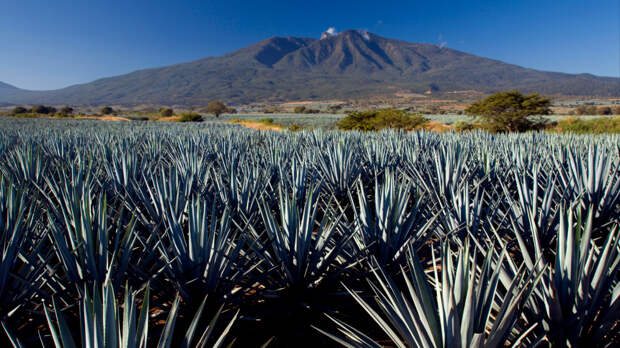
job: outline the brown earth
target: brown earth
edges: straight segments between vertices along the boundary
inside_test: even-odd
[[[90,119],[104,121],[130,121],[127,119],[122,117],[107,115],[105,116],[79,116],[75,118],[82,119]]]

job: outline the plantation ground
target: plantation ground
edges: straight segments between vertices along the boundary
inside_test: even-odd
[[[281,124],[285,126],[289,126],[293,124],[297,124],[305,127],[331,129],[336,129],[336,123],[347,115],[342,114],[224,114],[217,119],[211,116],[205,116],[210,121],[218,121],[216,120],[229,121],[234,119],[249,120],[258,120],[266,118],[273,118],[275,123]],[[430,121],[448,125],[452,125],[459,121],[472,122],[474,119],[466,115],[448,114],[426,114],[423,116]],[[563,115],[549,115],[542,118],[551,122],[567,119],[569,116]],[[570,116],[573,118],[587,120],[601,118],[609,118],[612,116]]]
[[[458,342],[463,346],[502,347],[506,345],[609,346],[620,345],[620,237],[620,135],[564,135],[545,133],[511,134],[410,132],[258,131],[227,123],[100,122],[92,120],[20,119],[2,117],[0,121],[0,227],[3,256],[0,266],[0,317],[6,346],[18,340],[25,346],[51,345],[55,334],[65,347],[71,339],[82,346],[193,346],[203,337],[208,346],[235,342],[235,346],[292,346],[389,345],[449,347]],[[213,332],[206,329],[212,318],[218,319]]]

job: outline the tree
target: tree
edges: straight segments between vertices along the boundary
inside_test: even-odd
[[[225,112],[226,112],[227,108],[225,104],[222,102],[218,100],[214,100],[214,101],[209,102],[208,107],[207,105],[206,111],[211,114],[214,114],[217,118],[221,114]]]
[[[294,109],[294,113],[299,114],[301,114],[305,112],[306,111],[306,107],[304,106],[296,106]]]
[[[597,109],[597,114],[600,115],[611,115],[612,113],[611,107],[607,106],[602,106]]]
[[[14,115],[20,114],[24,114],[28,112],[29,111],[25,108],[21,106],[18,106],[14,108],[11,113]]]
[[[409,130],[413,130],[421,128],[427,123],[427,119],[417,114],[410,114],[403,110],[386,109],[382,110],[367,111],[351,113],[337,123],[338,129],[349,130],[376,131],[387,128]]]
[[[514,91],[502,92],[493,94],[482,100],[477,101],[471,104],[465,111],[468,114],[481,119],[484,127],[491,131],[500,132],[520,132],[539,128],[545,124],[543,120],[533,120],[530,116],[539,115],[547,115],[551,112],[550,108],[551,100],[548,98],[542,97],[537,94],[523,95],[516,90]]]
[[[620,106],[617,106],[613,107],[612,111],[613,115],[620,115]]]
[[[105,115],[109,115],[114,113],[114,112],[113,108],[109,107],[110,106],[106,106],[101,109],[101,114]]]
[[[174,110],[171,108],[161,108],[159,111],[160,116],[165,117],[169,117],[173,115],[174,114]]]

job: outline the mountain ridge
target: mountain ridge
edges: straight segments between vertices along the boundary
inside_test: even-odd
[[[190,62],[155,68],[138,70],[127,74],[99,79],[91,82],[50,91],[30,91],[5,87],[0,82],[0,102],[21,104],[126,105],[152,104],[169,105],[203,105],[216,98],[232,104],[268,101],[285,101],[305,99],[351,99],[379,95],[389,95],[399,90],[421,93],[430,90],[439,94],[457,90],[475,90],[485,93],[511,89],[554,95],[573,95],[620,96],[620,78],[602,77],[586,74],[570,74],[535,70],[431,44],[410,42],[386,38],[361,30],[349,30],[333,35],[324,35],[321,39],[274,36],[218,57],[207,57]]]

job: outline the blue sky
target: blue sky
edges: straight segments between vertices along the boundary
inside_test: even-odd
[[[536,69],[574,73],[589,73],[606,76],[620,76],[620,0],[577,1],[573,0],[427,1],[295,1],[259,1],[127,0],[83,1],[55,0],[0,0],[0,81],[30,89],[53,89],[141,69],[178,63],[223,54],[271,36],[319,37],[326,28],[347,29],[366,29],[378,35],[414,42],[441,44],[451,48]]]

